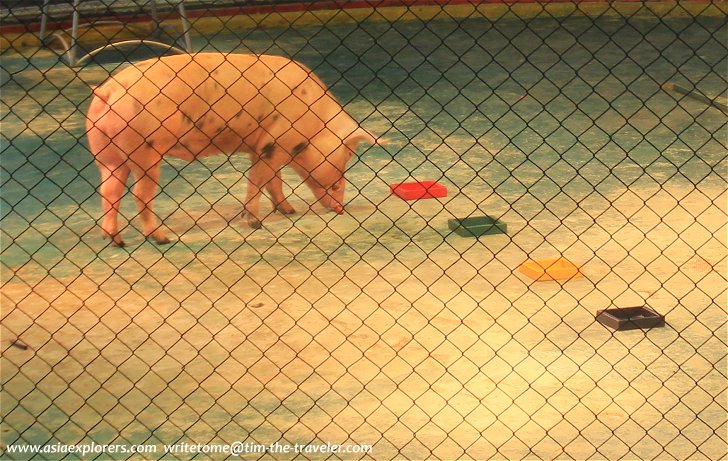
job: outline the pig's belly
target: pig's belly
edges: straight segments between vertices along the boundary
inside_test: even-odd
[[[196,130],[177,137],[174,141],[170,143],[165,155],[167,155],[190,162],[209,156],[221,154],[228,155],[244,152],[250,152],[250,148],[245,141],[244,137],[228,127],[224,127],[221,129],[208,133]]]

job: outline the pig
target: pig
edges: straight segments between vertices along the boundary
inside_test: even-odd
[[[133,192],[145,236],[161,244],[170,242],[153,211],[153,200],[157,192],[162,157],[170,156],[189,161],[216,154],[248,153],[251,162],[243,214],[250,228],[261,228],[259,205],[262,189],[266,189],[275,211],[285,214],[296,213],[283,194],[280,169],[290,165],[312,191],[317,202],[339,214],[343,213],[345,183],[344,174],[348,163],[360,143],[381,144],[385,142],[363,128],[345,112],[323,82],[310,69],[295,61],[281,56],[219,53],[197,53],[168,56],[147,60],[128,66],[94,89],[86,120],[88,144],[100,173],[100,193],[103,213],[102,232],[115,246],[124,247],[117,221],[120,204],[130,172],[134,178]]]

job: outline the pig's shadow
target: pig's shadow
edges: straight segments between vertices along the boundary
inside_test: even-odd
[[[207,208],[178,209],[164,219],[164,225],[172,232],[177,235],[182,235],[189,232],[204,232],[210,235],[215,235],[230,226],[234,227],[239,231],[253,231],[248,227],[243,214],[242,205],[218,204]],[[318,216],[326,220],[335,218],[336,214],[320,205],[303,202],[291,203],[297,212],[288,216],[274,211],[269,203],[261,201],[260,216],[264,226],[286,221],[293,221],[312,216]],[[375,205],[350,205],[345,208],[345,214],[358,215],[364,213],[368,216],[377,209]]]

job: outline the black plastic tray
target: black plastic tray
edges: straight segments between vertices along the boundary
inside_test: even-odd
[[[635,307],[613,308],[597,311],[596,320],[608,327],[619,331],[637,329],[646,329],[664,326],[665,322],[664,317],[652,309],[646,306],[633,306]]]

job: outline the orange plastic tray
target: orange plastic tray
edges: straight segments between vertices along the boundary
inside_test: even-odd
[[[534,260],[528,260],[522,264],[519,269],[522,273],[533,279],[538,281],[559,280],[564,280],[582,276],[578,266],[567,259],[562,257],[558,258],[553,258]]]

